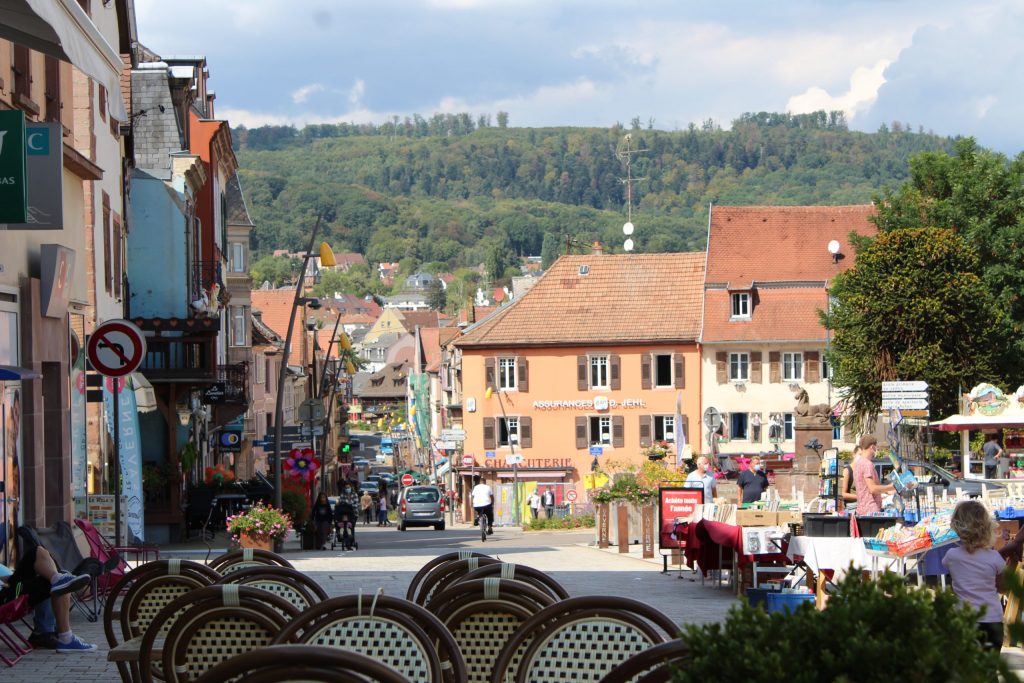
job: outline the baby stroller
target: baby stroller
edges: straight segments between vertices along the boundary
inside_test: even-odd
[[[355,540],[355,530],[356,512],[353,506],[344,502],[339,502],[334,511],[334,523],[335,531],[331,546],[333,551],[336,543],[340,544],[343,550],[358,550],[358,544]]]

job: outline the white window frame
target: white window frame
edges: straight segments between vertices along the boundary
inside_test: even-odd
[[[743,352],[730,352],[729,357],[729,379],[733,382],[745,382],[749,381],[750,369],[750,360],[749,353]]]
[[[653,433],[652,438],[656,441],[666,441],[672,443],[675,441],[675,415],[655,415],[652,423]],[[662,438],[658,438],[659,429],[658,426],[659,420],[661,423],[661,430]]]
[[[611,447],[613,438],[612,433],[612,423],[611,416],[605,415],[589,416],[588,423],[589,440],[591,446],[602,446]],[[596,419],[598,428],[595,435],[593,425]]]
[[[498,389],[505,391],[515,390],[518,388],[517,377],[516,357],[500,357],[497,362],[496,371],[498,375]]]
[[[245,253],[245,245],[240,242],[233,242],[231,245],[231,260],[230,269],[232,273],[242,273],[246,272]]]
[[[804,362],[803,352],[782,352],[782,380],[788,382],[799,381],[803,381],[803,360]]]
[[[589,358],[590,376],[590,388],[595,389],[608,389],[610,386],[610,360],[608,355],[594,355]]]
[[[782,435],[784,440],[789,441],[795,439],[795,417],[793,413],[783,413],[783,426]]]
[[[229,306],[229,338],[229,345],[233,347],[242,347],[246,346],[246,306]]]
[[[749,319],[751,316],[751,297],[749,292],[733,292],[730,297],[731,311],[731,319]]]
[[[673,354],[667,353],[665,354],[654,354],[652,360],[653,387],[657,388],[670,388],[674,387],[674,369]],[[662,357],[668,358],[669,372],[668,383],[658,383],[658,359]]]
[[[498,418],[497,441],[497,445],[501,447],[509,447],[511,443],[517,445],[520,443],[519,426],[519,416],[507,416]],[[502,434],[504,431],[505,441],[502,441]]]
[[[831,382],[832,378],[831,376],[832,372],[831,364],[828,361],[827,355],[823,351],[820,356],[821,360],[821,380]]]

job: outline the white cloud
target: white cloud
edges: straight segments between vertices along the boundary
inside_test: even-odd
[[[365,83],[362,79],[358,79],[349,92],[348,99],[349,103],[354,106],[360,103],[365,93]]]
[[[293,102],[297,104],[306,102],[312,94],[324,91],[324,86],[318,83],[314,83],[303,86],[292,92],[291,96]]]
[[[842,94],[832,95],[819,86],[811,86],[801,94],[790,97],[786,105],[786,110],[793,113],[807,113],[820,110],[832,111],[841,110],[847,114],[848,119],[852,119],[859,111],[863,111],[870,107],[877,98],[879,89],[886,81],[884,74],[885,70],[890,64],[889,60],[881,60],[871,67],[857,67],[849,79],[849,89]]]
[[[998,98],[993,95],[987,95],[979,99],[976,104],[976,109],[978,118],[984,118],[992,107],[994,105],[998,102]]]

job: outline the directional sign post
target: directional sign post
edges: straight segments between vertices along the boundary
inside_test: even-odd
[[[141,364],[146,352],[145,336],[139,328],[127,320],[112,320],[100,324],[89,338],[87,345],[87,357],[94,369],[104,376],[117,378],[126,376],[137,369]],[[120,458],[120,410],[119,401],[120,387],[115,385],[112,390],[113,426],[113,454],[115,479],[118,483],[115,495],[115,546],[126,545],[121,535],[121,496],[123,488]]]
[[[928,383],[923,381],[888,381],[882,383],[882,409],[887,410],[893,409],[908,410],[926,410],[929,406]]]

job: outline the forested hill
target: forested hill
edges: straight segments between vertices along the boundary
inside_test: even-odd
[[[895,125],[870,134],[849,131],[841,114],[745,114],[726,131],[709,124],[675,132],[634,128],[513,128],[499,113],[499,127],[463,114],[396,120],[380,125],[349,124],[235,129],[234,136],[244,189],[256,227],[252,244],[260,256],[278,248],[301,249],[316,209],[325,209],[326,237],[336,249],[364,252],[371,262],[409,259],[446,269],[479,264],[498,253],[509,266],[516,255],[556,255],[568,235],[582,243],[598,239],[614,251],[621,251],[626,204],[625,136],[637,154],[632,155],[634,237],[638,251],[678,251],[704,248],[708,203],[798,205],[863,203],[908,177],[908,157],[925,150],[951,150],[953,140]]]

